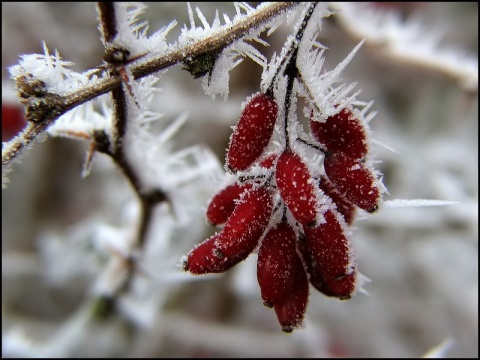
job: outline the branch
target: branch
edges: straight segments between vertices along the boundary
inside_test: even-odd
[[[222,49],[262,24],[271,20],[283,12],[299,4],[292,2],[272,3],[264,6],[236,23],[224,25],[221,30],[210,36],[196,42],[154,57],[147,61],[134,61],[128,65],[132,74],[136,80],[177,64],[181,63],[189,58],[193,58],[203,53]],[[9,143],[4,144],[2,151],[2,167],[8,166],[19,154],[22,150],[28,146],[57,119],[71,109],[117,88],[122,84],[122,77],[118,74],[110,74],[109,76],[65,96],[59,96],[59,103],[54,114],[37,114],[37,108],[31,107],[30,114],[27,110],[27,118],[35,120],[40,126],[29,126]],[[104,25],[101,29],[111,35],[113,30],[111,27]],[[107,15],[104,20],[110,19]]]
[[[136,239],[134,246],[138,248],[142,248],[145,241],[148,228],[152,215],[153,208],[156,204],[167,200],[167,195],[162,189],[155,189],[146,193],[143,189],[139,174],[136,173],[131,163],[127,158],[124,146],[124,137],[128,129],[128,116],[127,95],[123,86],[118,86],[111,91],[111,95],[113,104],[113,135],[110,143],[104,132],[96,132],[94,138],[95,147],[100,151],[110,156],[115,163],[123,172],[125,176],[129,181],[140,203],[140,221]],[[115,46],[112,42],[117,32],[116,26],[115,7],[113,3],[98,3],[103,40],[105,47],[104,59],[109,65],[108,73],[112,76],[117,76],[121,73],[128,61],[128,50],[115,48]],[[136,268],[135,263],[135,259],[129,256],[126,260],[128,267],[128,275],[123,283],[118,286],[117,293],[128,288],[133,278],[133,273]],[[126,87],[129,88],[128,78],[122,77]],[[114,299],[102,299],[109,301],[114,301]]]

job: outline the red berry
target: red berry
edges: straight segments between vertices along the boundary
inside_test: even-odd
[[[334,278],[329,276],[325,276],[324,280],[330,291],[337,297],[342,300],[346,300],[351,298],[351,294],[354,292],[356,284],[356,268],[352,268],[351,272],[342,276]]]
[[[326,150],[330,152],[336,152],[341,151],[356,159],[362,158],[367,154],[368,148],[366,138],[366,132],[363,125],[359,119],[355,117],[351,110],[344,108],[338,114],[328,117],[325,122],[314,121],[311,117],[310,124],[311,131],[315,139],[320,143],[325,146]]]
[[[326,156],[324,160],[324,166],[326,174],[337,190],[338,190],[351,202],[357,206],[369,212],[373,212],[378,208],[380,200],[380,192],[375,179],[371,171],[359,160],[357,160],[341,152]]]
[[[206,212],[207,221],[212,225],[219,225],[225,223],[234,210],[237,202],[240,198],[241,194],[246,190],[252,188],[252,184],[247,183],[243,184],[239,184],[235,183],[226,187],[214,196],[209,205]]]
[[[253,97],[245,107],[231,137],[227,153],[227,164],[233,171],[242,171],[249,167],[253,162],[259,158],[268,144],[273,133],[274,127],[277,117],[277,113],[278,107],[272,95],[261,93]]]
[[[274,304],[274,308],[279,322],[282,327],[282,331],[289,333],[293,331],[293,329],[301,325],[304,318],[307,306],[309,293],[308,278],[300,258],[296,253],[294,264],[295,272],[293,285],[288,295],[282,300]]]
[[[235,257],[245,253],[248,255],[254,250],[270,219],[273,207],[273,200],[269,190],[265,187],[261,186],[247,191],[236,207],[234,211],[225,224],[215,243],[216,247],[222,255],[228,258]]]
[[[264,168],[269,169],[273,166],[276,159],[278,158],[279,154],[277,153],[271,153],[266,156],[263,159],[260,163],[260,166]]]
[[[355,286],[355,268],[351,253],[349,241],[341,224],[337,218],[336,211],[329,209],[324,214],[325,221],[314,228],[304,227],[305,234],[308,246],[311,250],[314,259],[318,264],[324,280],[329,289],[337,296],[344,298],[348,298],[353,291]]]
[[[337,296],[328,286],[325,280],[320,267],[318,263],[313,256],[310,248],[309,248],[305,238],[303,238],[297,242],[298,248],[300,252],[307,270],[309,281],[312,286],[325,295],[330,296]]]
[[[192,250],[188,253],[188,258],[184,261],[183,266],[184,270],[196,275],[210,273],[219,273],[227,270],[243,260],[241,257],[236,257],[228,258],[222,255],[216,248],[215,244],[220,234],[216,234],[205,241]]]
[[[302,224],[310,226],[314,226],[317,220],[317,201],[315,185],[307,166],[298,155],[289,150],[287,150],[281,154],[278,160],[276,168],[276,181],[278,189],[283,200],[297,221]]]
[[[337,209],[343,216],[345,221],[348,225],[352,224],[355,217],[356,208],[354,204],[347,200],[335,187],[327,177],[322,175],[320,178],[319,185],[320,189],[336,204]]]
[[[258,253],[257,272],[257,277],[261,292],[261,295],[265,305],[271,307],[276,303],[286,297],[290,292],[293,285],[295,271],[296,244],[297,236],[294,229],[286,222],[282,221],[268,231],[262,241],[260,245]]]
[[[21,131],[24,129],[28,122],[25,119],[24,110],[22,106],[13,103],[3,102],[2,105],[2,142],[10,141],[14,137]]]
[[[220,233],[216,234],[202,243],[190,252],[187,259],[183,265],[184,269],[194,274],[216,273],[225,271],[247,258],[250,253],[254,250],[269,221],[273,206],[272,198],[267,188],[263,187],[258,187],[246,192],[242,199],[237,205]]]

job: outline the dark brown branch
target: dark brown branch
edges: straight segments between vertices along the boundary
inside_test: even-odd
[[[112,90],[113,110],[113,146],[112,150],[114,155],[118,154],[123,152],[123,148],[122,144],[123,138],[126,132],[127,122],[127,101],[125,92],[122,86],[120,86]]]
[[[291,1],[283,3],[272,3],[271,7],[264,11],[249,17],[242,22],[230,27],[224,31],[196,42],[188,47],[187,54],[183,48],[170,53],[165,56],[153,59],[143,63],[138,66],[132,67],[131,71],[136,79],[141,78],[152,73],[182,62],[186,59],[196,57],[206,52],[214,52],[219,51],[241,37],[246,35],[249,31],[270,20],[281,13],[299,4]]]
[[[115,7],[113,2],[98,2],[97,4],[99,13],[103,39],[105,44],[112,43],[114,38],[117,33],[115,15]]]

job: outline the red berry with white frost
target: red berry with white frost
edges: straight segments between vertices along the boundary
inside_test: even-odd
[[[329,209],[324,213],[325,221],[314,228],[304,227],[305,234],[308,246],[311,250],[314,259],[318,264],[324,280],[329,289],[337,296],[343,298],[349,298],[355,287],[355,265],[352,258],[349,240],[339,220],[335,210]]]
[[[206,217],[208,222],[212,225],[219,225],[225,223],[230,215],[232,214],[236,206],[236,203],[240,198],[243,192],[252,188],[252,184],[249,183],[241,184],[234,183],[236,184],[229,185],[216,194],[210,202],[206,212]]]
[[[224,257],[235,257],[245,253],[251,253],[257,245],[260,238],[264,232],[270,219],[273,207],[273,200],[268,187],[260,186],[247,191],[237,205],[234,211],[225,224],[216,241],[216,247]]]
[[[310,122],[310,128],[314,138],[330,152],[343,152],[356,159],[361,159],[367,154],[368,148],[366,137],[366,132],[364,126],[359,119],[355,116],[351,110],[344,108],[338,113],[327,118],[325,122],[314,121],[312,116]]]
[[[308,274],[308,278],[311,285],[320,292],[327,296],[335,297],[337,296],[328,286],[325,280],[320,267],[318,263],[315,259],[308,245],[304,236],[302,236],[297,243],[297,247],[300,253],[306,267],[306,270]]]
[[[273,96],[268,93],[259,93],[252,98],[245,107],[230,139],[226,160],[228,167],[234,171],[241,171],[246,169],[256,161],[261,156],[268,144],[272,136],[277,116],[278,107]]]
[[[369,212],[375,211],[379,206],[381,200],[380,193],[376,180],[371,170],[365,166],[365,164],[359,160],[353,158],[342,152],[330,154],[325,155],[324,164],[325,172],[330,181],[334,184],[335,188],[340,191],[345,198],[360,208]]]
[[[295,270],[294,281],[288,295],[282,300],[274,304],[274,308],[279,322],[282,327],[282,331],[289,333],[302,324],[306,311],[309,293],[309,288],[308,277],[301,260],[297,253],[296,253],[294,264]]]
[[[275,174],[277,187],[283,200],[297,221],[303,225],[314,226],[317,220],[317,200],[315,184],[307,166],[298,155],[290,150],[286,150],[280,156],[277,162]]]
[[[273,202],[270,192],[266,187],[261,186],[247,191],[235,208],[221,231],[205,241],[189,253],[187,258],[183,264],[184,271],[189,271],[194,274],[199,274],[223,272],[247,258],[257,245],[269,221],[272,212]]]
[[[268,231],[261,242],[258,253],[257,272],[257,277],[261,292],[261,295],[265,305],[270,307],[274,304],[286,297],[289,293],[294,280],[297,235],[295,231],[286,221],[282,221]]]
[[[188,271],[193,274],[197,275],[209,273],[220,273],[229,269],[244,259],[240,257],[231,257],[229,258],[222,255],[216,248],[216,242],[220,234],[216,234],[206,240],[190,251],[186,259],[183,263],[183,267],[184,271]]]
[[[353,223],[355,216],[356,210],[356,206],[345,198],[340,191],[338,191],[329,179],[325,176],[321,174],[319,182],[319,187],[335,204],[338,212],[343,215],[345,221],[349,226]]]
[[[270,169],[274,164],[279,155],[278,153],[272,153],[268,154],[261,160],[259,165],[264,168],[266,169]]]

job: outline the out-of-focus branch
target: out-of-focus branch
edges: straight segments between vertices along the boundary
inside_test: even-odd
[[[436,29],[424,29],[421,23],[403,20],[397,13],[366,8],[366,4],[342,3],[335,2],[330,4],[334,9],[339,10],[334,19],[346,32],[350,36],[357,41],[365,39],[365,45],[373,49],[390,60],[436,73],[448,79],[464,90],[476,94],[478,90],[478,59],[467,55],[458,53],[458,49],[451,49],[440,47],[437,42],[438,38],[435,33]]]
[[[128,159],[124,146],[124,137],[127,132],[128,122],[128,116],[127,95],[123,86],[119,86],[112,89],[111,94],[113,106],[113,136],[110,142],[105,134],[101,132],[97,132],[94,137],[95,146],[100,151],[110,156],[115,163],[121,170],[130,183],[140,203],[140,218],[139,225],[134,245],[138,248],[142,248],[146,237],[149,224],[151,220],[153,207],[160,202],[167,201],[167,194],[161,189],[154,189],[148,192],[145,192],[139,176]],[[122,56],[125,49],[116,49],[112,41],[117,32],[115,14],[115,7],[113,3],[99,3],[98,8],[102,31],[103,40],[105,47],[105,53],[104,58],[109,66],[108,70],[110,75],[115,76],[119,75],[121,70],[126,64],[127,60],[127,56]],[[130,258],[126,259],[128,274],[116,290],[117,293],[125,289],[128,289],[133,273],[136,268],[134,259]],[[99,299],[106,301],[113,301],[113,299]],[[125,86],[131,86],[127,82]],[[124,77],[123,82],[127,81]]]

